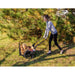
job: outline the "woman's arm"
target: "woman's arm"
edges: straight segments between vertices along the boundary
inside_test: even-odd
[[[49,32],[48,28],[47,30],[46,28],[45,33],[46,31],[45,35],[45,39],[47,39]]]
[[[45,32],[43,38],[47,37],[46,36],[46,32],[47,33],[45,28]]]
[[[46,26],[45,32],[43,38],[47,39],[49,33],[50,25],[50,24]]]

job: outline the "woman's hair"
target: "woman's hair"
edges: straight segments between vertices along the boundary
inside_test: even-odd
[[[50,18],[50,16],[46,14],[44,14],[43,17],[45,17],[48,21]]]

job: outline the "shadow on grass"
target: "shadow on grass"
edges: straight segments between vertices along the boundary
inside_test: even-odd
[[[10,56],[11,54],[15,52],[15,49],[13,49],[11,53],[5,52],[6,55],[5,58],[4,57],[1,61],[0,59],[0,65],[4,62],[6,58]],[[4,51],[5,51],[5,50],[4,49]]]
[[[75,44],[68,44],[62,48],[67,48],[62,50],[64,50],[64,53],[68,50],[75,47]]]
[[[23,62],[23,64],[22,62],[18,62],[12,66],[29,66],[29,65],[37,63],[42,61],[51,60],[59,58],[71,57],[75,57],[75,54],[71,55],[60,56],[51,58],[44,58],[48,56],[45,54],[39,58],[32,61],[27,62]],[[22,64],[18,64],[21,63],[22,63]],[[36,66],[37,66],[37,65],[36,64]]]
[[[75,57],[75,54],[68,55],[55,57],[51,58],[44,58],[49,56],[46,54],[44,54],[38,58],[31,61],[25,62],[18,62],[13,65],[14,66],[28,66],[32,64],[36,64],[35,63],[47,60],[51,60],[59,58],[71,57]],[[65,46],[66,50],[65,48],[64,53],[69,49],[73,48],[74,46],[75,48],[75,45],[69,45],[69,44]],[[59,53],[59,49],[54,50],[56,51],[52,51],[52,54],[51,55]],[[23,64],[18,64],[21,63]],[[67,47],[67,48],[66,49],[66,47]],[[39,54],[38,53],[38,55],[39,55]]]
[[[37,50],[35,51],[36,57],[42,55],[40,54],[44,54],[44,50]]]

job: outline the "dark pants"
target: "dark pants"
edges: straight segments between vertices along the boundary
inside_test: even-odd
[[[51,34],[50,36],[49,41],[49,50],[51,50],[51,43],[52,39],[54,39],[55,45],[61,50],[62,50],[60,46],[58,45],[57,41],[57,37],[58,33],[54,34],[55,35]]]

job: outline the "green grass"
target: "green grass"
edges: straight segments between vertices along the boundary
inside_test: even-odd
[[[75,66],[75,45],[73,44],[67,45],[63,45],[61,46],[65,48],[63,48],[65,52],[63,53],[65,54],[60,55],[59,52],[60,52],[58,48],[55,46],[56,47],[52,47],[52,54],[48,56],[46,54],[48,50],[48,43],[46,42],[41,45],[37,47],[37,50],[41,53],[38,53],[36,57],[32,59],[28,58],[30,59],[27,59],[21,56],[19,56],[18,45],[19,40],[15,41],[9,38],[6,34],[2,34],[1,36],[0,34],[0,66]],[[27,42],[29,43],[26,42],[28,46],[30,44],[31,46],[31,43]]]

